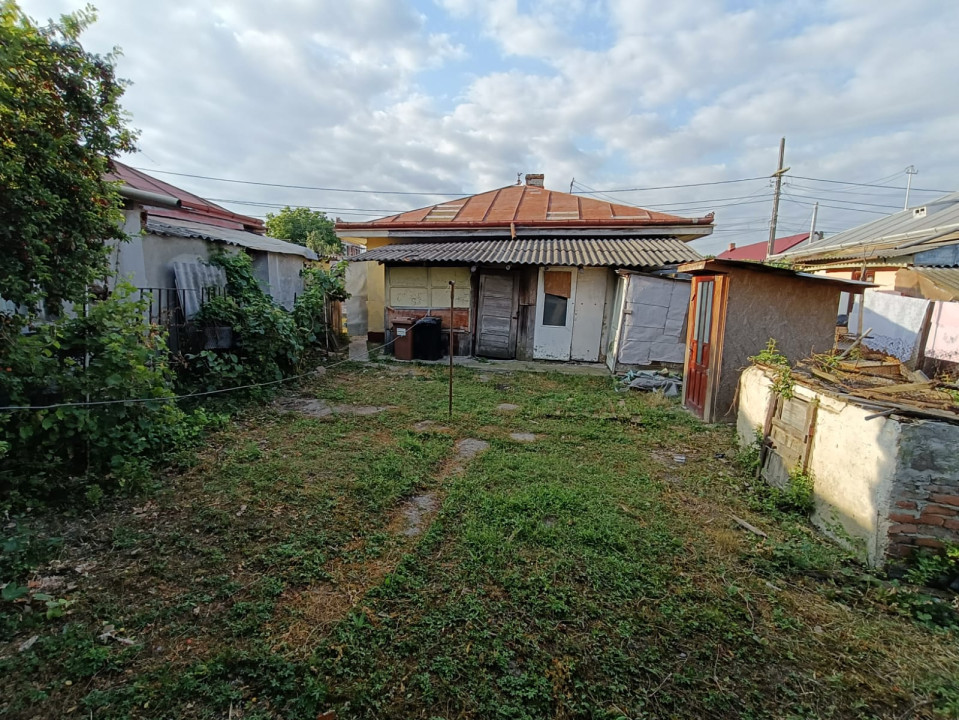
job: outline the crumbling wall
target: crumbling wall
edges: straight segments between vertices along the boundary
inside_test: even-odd
[[[941,549],[948,543],[959,544],[959,426],[933,421],[920,421],[902,425],[898,457],[898,467],[891,495],[888,532],[888,554],[893,557],[905,557],[922,548]]]
[[[898,416],[877,418],[875,411],[798,384],[793,388],[796,397],[819,403],[807,469],[814,482],[815,510],[811,520],[824,532],[874,566],[881,566],[888,557],[905,557],[920,549],[937,549],[959,541],[959,425],[936,421],[918,421]],[[755,442],[756,429],[763,427],[772,381],[764,369],[752,365],[741,374],[737,427],[740,443],[745,446]]]

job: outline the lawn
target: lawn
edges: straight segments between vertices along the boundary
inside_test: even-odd
[[[667,399],[616,391],[608,378],[456,370],[454,415],[448,419],[444,368],[375,363],[339,368],[294,391],[296,397],[245,411],[184,464],[157,477],[155,485],[89,508],[21,512],[6,519],[0,580],[29,583],[29,594],[0,602],[0,715],[16,718],[727,718],[959,718],[959,644],[948,599],[935,603],[907,587],[872,577],[819,535],[779,497],[755,485],[738,459],[731,429],[700,424]],[[769,537],[744,530],[731,516],[742,517]]]

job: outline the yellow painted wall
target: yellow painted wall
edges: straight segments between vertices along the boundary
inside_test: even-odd
[[[388,303],[390,307],[412,308],[448,308],[450,302],[449,281],[455,281],[454,308],[470,308],[470,269],[465,267],[394,266],[388,270],[386,280]]]
[[[449,280],[456,282],[454,304],[458,308],[470,308],[470,291],[471,274],[468,267],[451,268],[395,267],[390,271],[390,288],[387,288],[385,267],[379,263],[371,262],[360,264],[366,268],[367,284],[368,331],[374,333],[385,332],[385,306],[416,308],[449,308]],[[366,249],[371,250],[390,244],[396,244],[398,240],[384,237],[344,237],[343,240],[365,245]]]

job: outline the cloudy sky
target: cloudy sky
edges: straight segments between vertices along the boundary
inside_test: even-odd
[[[349,221],[366,219],[511,184],[519,173],[544,172],[550,189],[584,193],[690,217],[716,211],[716,233],[698,247],[707,253],[766,239],[779,138],[786,136],[788,173],[778,235],[808,231],[813,202],[820,201],[819,228],[833,233],[902,208],[907,166],[915,166],[913,206],[959,186],[959,98],[954,73],[959,66],[959,3],[942,0],[669,0],[192,0],[164,1],[98,0],[99,22],[85,34],[85,47],[100,53],[120,45],[119,75],[132,81],[124,102],[142,136],[130,164],[241,212],[259,216],[282,204],[312,206]],[[83,6],[87,0],[20,0],[21,8],[39,21]],[[278,184],[341,189],[360,192],[283,188],[173,176],[160,171]]]

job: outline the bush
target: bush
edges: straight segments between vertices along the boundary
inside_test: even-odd
[[[327,301],[346,299],[343,281],[345,268],[341,265],[328,272],[318,268],[303,269],[304,291],[297,298],[292,313],[277,305],[260,287],[254,275],[251,257],[242,253],[219,253],[211,259],[212,263],[224,268],[227,277],[226,293],[208,301],[196,316],[199,325],[231,327],[233,332],[233,347],[228,351],[204,351],[188,357],[181,380],[189,387],[210,390],[278,380],[300,372],[310,349],[323,343],[332,331],[326,324],[325,310]]]
[[[167,398],[174,395],[172,374],[168,366],[164,332],[144,321],[148,301],[132,299],[133,287],[123,283],[104,301],[89,301],[87,312],[47,323],[35,322],[30,332],[19,332],[20,322],[5,322],[0,329],[0,361],[4,370],[0,377],[0,404],[38,408],[0,413],[0,493],[13,497],[58,496],[89,485],[120,486],[145,476],[151,460],[198,434],[197,424]],[[84,406],[85,402],[124,400],[135,398],[147,401]],[[43,408],[68,403],[77,405]],[[206,417],[196,416],[201,426]]]

